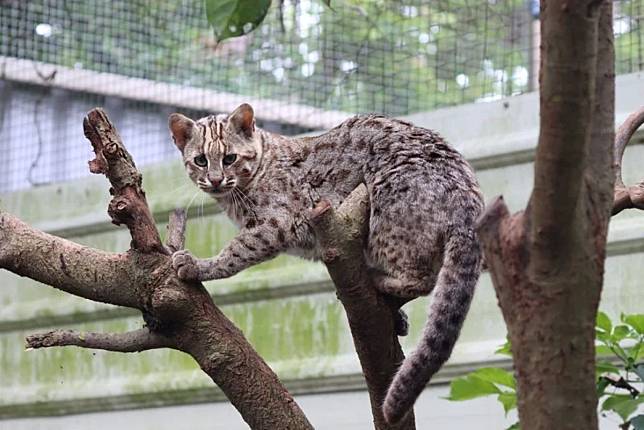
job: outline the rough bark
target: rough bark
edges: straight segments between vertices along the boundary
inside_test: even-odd
[[[379,293],[371,283],[364,257],[364,244],[368,228],[369,203],[366,187],[361,184],[335,212],[327,202],[323,202],[315,208],[313,213],[314,227],[321,250],[322,258],[336,287],[337,295],[345,309],[355,346],[367,384],[375,430],[415,430],[415,421],[413,411],[409,412],[403,420],[396,424],[388,424],[383,416],[382,407],[387,390],[404,356],[395,331],[393,316],[402,303],[397,303],[391,298]]]
[[[58,331],[29,336],[27,345],[34,348],[69,345],[126,352],[163,347],[171,347],[188,353],[223,391],[252,429],[308,429],[313,428],[291,396],[268,366],[234,325],[215,305],[202,284],[183,282],[177,278],[171,264],[170,250],[184,247],[185,214],[175,213],[171,218],[167,248],[162,244],[141,187],[141,176],[112,124],[101,109],[93,109],[84,121],[86,135],[94,147],[97,158],[89,163],[91,172],[105,174],[112,186],[110,190],[113,197],[107,210],[115,224],[126,224],[132,236],[132,248],[124,254],[110,254],[88,248],[35,230],[8,213],[0,211],[0,267],[78,296],[107,303],[139,309],[149,322],[148,327],[133,332],[117,334],[81,333]]]
[[[613,207],[637,207],[637,200],[622,204],[619,182],[613,199],[614,182],[613,151],[622,156],[619,138],[614,150],[614,63],[611,2],[585,1],[562,2],[549,0],[542,3],[541,108],[540,136],[536,155],[534,188],[525,211],[511,215],[500,197],[490,204],[479,221],[479,231],[487,263],[511,340],[517,380],[519,415],[522,429],[530,430],[571,429],[597,429],[596,395],[594,380],[594,325],[603,279],[607,228]],[[627,140],[636,128],[632,119],[629,129]]]

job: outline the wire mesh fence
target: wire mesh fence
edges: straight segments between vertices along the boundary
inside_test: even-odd
[[[351,113],[375,111],[398,116],[461,103],[490,101],[534,89],[537,54],[538,26],[534,12],[535,4],[526,0],[355,0],[333,1],[331,10],[318,0],[275,0],[264,23],[254,33],[218,44],[207,23],[203,0],[162,1],[126,0],[0,0],[0,175],[0,192],[79,177],[87,174],[88,147],[80,130],[83,113],[94,105],[106,105],[140,165],[176,157],[166,130],[165,119],[174,109],[198,115],[230,110],[239,102],[249,100],[254,104],[262,126],[288,134],[329,127]],[[642,24],[644,0],[618,0],[614,2],[618,74],[644,70],[644,28]]]

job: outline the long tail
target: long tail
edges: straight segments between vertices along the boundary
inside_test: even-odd
[[[411,408],[431,378],[448,359],[458,337],[473,296],[475,286],[480,273],[481,251],[473,228],[452,233],[445,248],[443,264],[439,273],[434,291],[428,319],[418,346],[403,362],[394,378],[385,398],[383,408],[384,418],[390,423],[395,423],[401,420]]]

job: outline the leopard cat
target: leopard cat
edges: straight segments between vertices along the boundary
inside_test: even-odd
[[[323,199],[336,208],[360,184],[366,184],[370,202],[369,232],[364,252],[377,288],[384,293],[408,300],[434,292],[428,319],[418,346],[402,363],[390,386],[383,404],[383,414],[390,424],[402,420],[430,379],[450,356],[470,304],[481,267],[481,251],[475,230],[475,223],[483,208],[482,197],[473,170],[462,156],[434,131],[400,120],[374,114],[354,116],[318,137],[293,138],[271,133],[256,127],[253,108],[243,103],[230,115],[213,115],[194,121],[176,112],[169,117],[169,125],[174,142],[182,154],[187,174],[197,187],[215,199],[241,230],[215,258],[199,259],[184,250],[173,254],[173,266],[181,279],[202,281],[225,278],[284,252],[314,259],[319,255],[312,227],[311,209]]]

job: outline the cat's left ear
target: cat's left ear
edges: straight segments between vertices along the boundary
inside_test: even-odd
[[[188,140],[190,140],[193,135],[193,131],[195,127],[195,123],[190,118],[178,113],[174,113],[169,116],[168,124],[175,144],[179,150],[183,152]]]
[[[228,123],[236,132],[243,133],[247,137],[251,137],[255,130],[255,121],[253,108],[248,104],[244,103],[237,108],[228,118]]]

